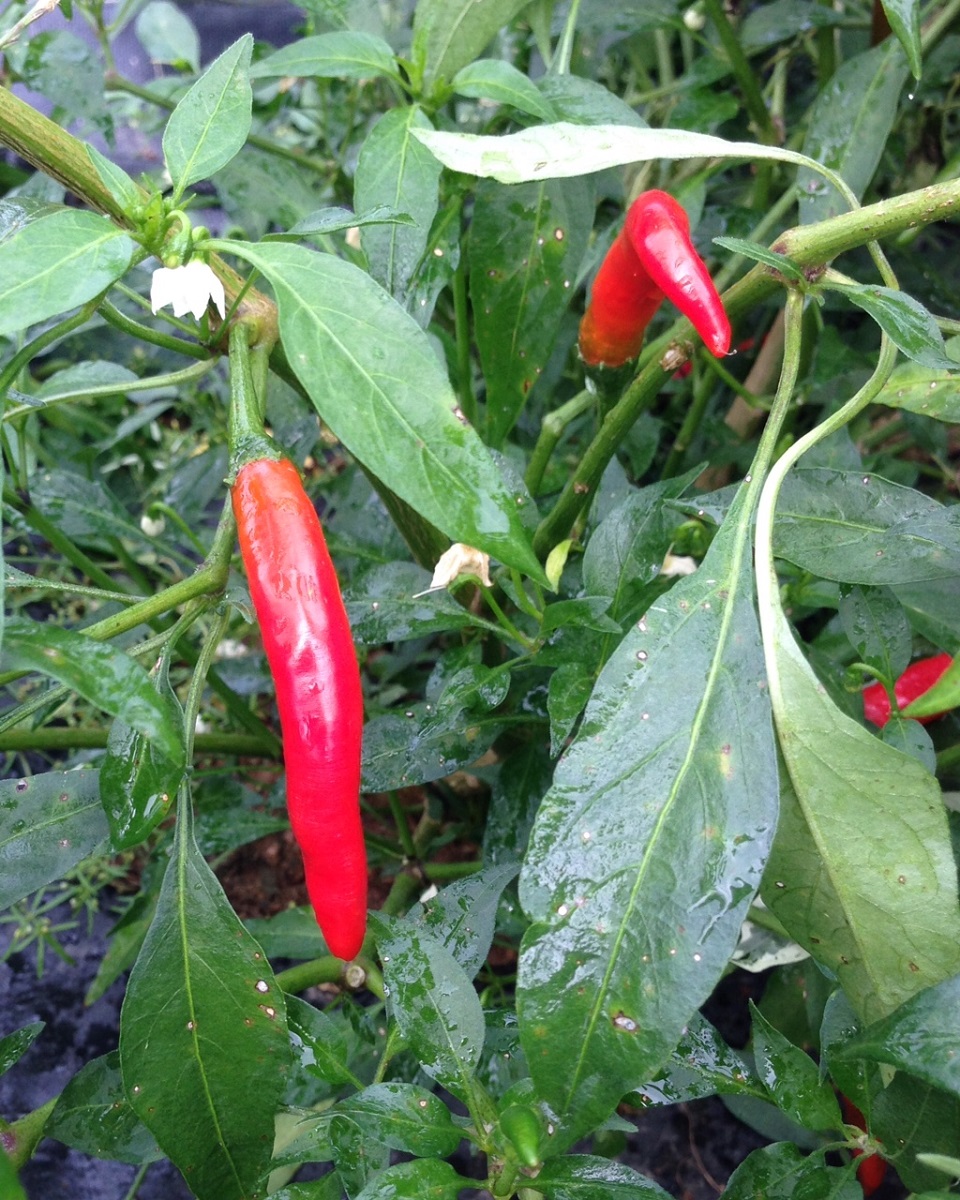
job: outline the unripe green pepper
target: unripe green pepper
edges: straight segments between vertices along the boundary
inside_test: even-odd
[[[500,1126],[501,1130],[516,1152],[521,1163],[530,1168],[535,1168],[541,1164],[540,1145],[543,1128],[539,1114],[532,1106],[524,1104],[515,1104],[507,1108],[500,1116]]]

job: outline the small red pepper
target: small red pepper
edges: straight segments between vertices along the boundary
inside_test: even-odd
[[[288,810],[293,831],[302,853],[309,896],[330,953],[349,961],[359,953],[366,929],[367,868],[359,805],[363,703],[359,672],[348,620],[316,510],[306,494],[295,466],[287,460],[263,458],[248,462],[238,471],[232,494],[242,556],[275,687],[283,736]]]
[[[953,662],[952,655],[943,653],[916,661],[903,672],[894,685],[894,692],[898,706],[901,710],[925,693],[935,684]],[[890,718],[891,708],[889,696],[883,684],[876,681],[862,692],[865,719],[882,728]],[[943,713],[917,718],[921,723],[926,724],[939,718]]]
[[[581,355],[589,366],[617,367],[637,357],[647,326],[665,297],[671,300],[691,322],[713,355],[720,358],[729,352],[732,337],[731,328],[720,297],[705,266],[691,243],[688,217],[680,204],[665,192],[654,190],[643,193],[630,207],[624,227],[601,264],[580,329],[579,343]]]
[[[857,1174],[864,1197],[869,1197],[881,1186],[887,1171],[887,1164],[880,1154],[866,1154],[862,1149],[853,1149],[851,1153],[854,1159],[860,1158],[857,1168]],[[846,1096],[840,1095],[844,1121],[866,1132],[867,1124],[861,1111]]]

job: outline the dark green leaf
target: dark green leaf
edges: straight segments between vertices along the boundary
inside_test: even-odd
[[[409,291],[426,249],[431,225],[438,209],[440,165],[435,158],[411,132],[412,128],[433,129],[431,123],[415,105],[391,109],[379,119],[365,140],[358,159],[355,176],[354,204],[360,214],[388,206],[411,215],[413,224],[365,225],[361,238],[371,275],[401,304],[409,308]]]
[[[0,1075],[5,1074],[22,1056],[29,1048],[45,1027],[45,1021],[35,1021],[5,1036],[0,1039]]]
[[[795,470],[786,479],[778,505],[774,539],[775,554],[821,577],[857,584],[898,584],[960,576],[960,506],[944,506],[924,494],[869,474],[815,468]]]
[[[248,78],[253,42],[252,34],[245,34],[214,61],[180,101],[168,120],[162,139],[164,158],[178,199],[191,184],[208,179],[232,160],[244,145],[252,120],[252,92]]]
[[[490,863],[519,862],[523,857],[537,809],[551,782],[553,765],[545,750],[534,740],[517,749],[504,761],[492,786],[491,801],[483,840],[483,860]]]
[[[616,621],[605,614],[611,603],[608,596],[583,596],[575,599],[558,601],[548,605],[544,610],[540,634],[545,637],[556,630],[568,627],[592,629],[619,637],[622,631]]]
[[[247,920],[245,925],[271,960],[275,958],[289,958],[299,960],[308,960],[322,956],[327,951],[311,908],[305,907],[286,909],[269,918]]]
[[[123,210],[129,215],[135,211],[144,199],[144,193],[127,173],[119,166],[103,155],[93,145],[87,144],[85,149],[96,171],[104,185]]]
[[[44,1130],[46,1134],[86,1154],[127,1163],[140,1164],[157,1160],[162,1154],[153,1137],[136,1116],[124,1092],[117,1051],[87,1062],[70,1081],[61,1094]]]
[[[318,186],[316,176],[303,171],[296,163],[247,145],[242,154],[233,159],[212,178],[224,210],[234,224],[240,227],[248,238],[256,238],[265,234],[270,227],[288,228],[313,213],[326,198]]]
[[[585,179],[569,179],[505,187],[489,180],[478,183],[469,247],[470,285],[476,337],[487,386],[486,418],[490,443],[499,447],[514,424],[553,351],[560,323],[569,304],[593,221],[592,185]]]
[[[883,7],[891,28],[905,51],[912,73],[918,81],[922,73],[922,50],[920,20],[920,0],[883,0]]]
[[[824,286],[843,295],[870,315],[897,346],[910,359],[928,369],[955,370],[957,365],[947,354],[939,328],[933,316],[916,300],[902,292],[876,285],[829,284]]]
[[[895,679],[906,667],[910,661],[912,652],[912,633],[903,607],[889,588],[854,587],[841,590],[839,614],[843,628],[860,661],[872,666],[889,679]]]
[[[414,14],[412,55],[415,63],[421,67],[424,92],[429,94],[438,82],[451,80],[461,68],[478,57],[501,27],[510,22],[527,4],[530,0],[489,0],[479,5],[473,0],[420,0]]]
[[[859,1018],[868,1022],[885,1016],[914,994],[960,970],[960,926],[956,872],[943,805],[935,779],[914,760],[889,747],[835,707],[803,657],[781,613],[776,619],[776,662],[780,678],[775,700],[781,748],[792,783],[783,781],[780,823],[764,882],[764,900],[794,939],[837,976]]]
[[[343,1190],[350,1198],[358,1195],[367,1184],[385,1171],[390,1161],[391,1154],[388,1147],[367,1136],[359,1126],[346,1118],[334,1116],[329,1123],[330,1143],[333,1157]]]
[[[518,1003],[524,1047],[539,1094],[549,1103],[564,1127],[557,1144],[567,1144],[609,1114],[625,1091],[656,1074],[730,958],[773,833],[776,811],[775,759],[759,637],[750,591],[747,503],[742,493],[696,575],[680,580],[626,635],[601,673],[576,741],[559,761],[553,786],[541,805],[521,878],[521,901],[534,922],[525,939],[521,958]]]
[[[890,1159],[904,1185],[915,1193],[929,1189],[942,1191],[947,1182],[942,1172],[923,1163],[918,1156],[930,1153],[957,1156],[957,1131],[960,1127],[960,1098],[933,1087],[899,1070],[888,1085],[877,1093],[871,1116],[871,1131],[884,1145],[886,1157]]]
[[[727,1045],[717,1030],[699,1014],[695,1014],[688,1024],[677,1046],[661,1071],[653,1081],[646,1083],[631,1097],[631,1101],[641,1106],[681,1103],[717,1094],[745,1094],[767,1099],[766,1089],[742,1056]]]
[[[561,663],[551,676],[548,687],[547,706],[551,726],[550,755],[558,755],[589,699],[596,681],[596,668],[589,663],[583,662]]]
[[[316,1008],[295,996],[287,995],[285,999],[290,1037],[296,1059],[302,1069],[335,1086],[347,1084],[358,1086],[358,1081],[347,1065],[356,1041],[355,1033],[342,1014],[332,1010],[328,1013]]]
[[[460,1193],[474,1182],[460,1177],[449,1163],[432,1159],[397,1164],[388,1168],[370,1183],[356,1196],[354,1200],[458,1200]]]
[[[499,902],[504,889],[519,872],[519,864],[509,863],[504,866],[489,866],[477,874],[451,883],[422,905],[420,923],[436,937],[455,958],[471,980],[476,976],[487,956],[493,939]]]
[[[112,716],[121,717],[135,729],[157,742],[160,750],[175,764],[182,764],[184,759],[182,732],[170,709],[158,695],[146,671],[122,651],[57,626],[41,624],[19,616],[7,619],[4,649],[5,665],[10,668],[37,672],[55,678]]]
[[[956,364],[949,370],[924,367],[917,363],[901,363],[894,370],[885,386],[876,398],[876,402],[952,423],[960,422],[960,364]]]
[[[584,1155],[571,1155],[548,1159],[536,1177],[536,1188],[550,1200],[659,1200],[667,1200],[668,1194],[653,1181],[625,1165],[598,1156]]]
[[[822,6],[809,4],[806,0],[773,0],[748,12],[739,27],[738,34],[747,53],[754,53],[793,38],[810,30],[838,24],[843,20],[842,14]]]
[[[454,91],[470,98],[491,100],[497,103],[502,103],[547,122],[557,119],[551,104],[545,100],[536,84],[510,63],[500,59],[480,59],[469,64],[460,70],[454,78],[451,85]]]
[[[319,209],[298,221],[284,233],[267,234],[263,240],[291,240],[295,238],[346,231],[351,228],[377,224],[396,224],[408,226],[416,224],[413,218],[407,213],[399,211],[387,205],[379,205],[362,214],[358,214],[351,210],[337,206]]]
[[[136,246],[132,240],[103,217],[87,211],[62,209],[24,225],[0,244],[0,335],[10,335],[90,301],[127,271]]]
[[[827,1081],[821,1079],[818,1066],[805,1051],[794,1045],[766,1020],[761,1012],[751,1003],[753,1038],[752,1042],[756,1071],[765,1084],[774,1103],[791,1119],[811,1130],[837,1129],[841,1123],[840,1110],[835,1094]]]
[[[49,883],[62,877],[106,840],[108,829],[99,801],[98,775],[95,771],[51,772],[26,778],[0,781],[0,909],[6,908]]]
[[[346,262],[293,245],[277,244],[258,246],[232,242],[224,247],[251,263],[271,281],[277,296],[281,335],[294,370],[324,420],[349,449],[389,487],[454,540],[479,548],[546,583],[518,514],[517,497],[511,494],[475,431],[458,420],[456,399],[423,331],[368,275]]]
[[[439,1097],[421,1087],[408,1083],[397,1082],[375,1084],[338,1103],[332,1111],[333,1115],[345,1117],[357,1124],[365,1134],[392,1148],[421,1157],[446,1157],[454,1153],[462,1138],[462,1131],[453,1123],[449,1109]]]
[[[900,95],[908,74],[906,58],[899,44],[891,39],[878,46],[847,59],[820,92],[810,114],[804,152],[840,174],[858,198],[862,197],[873,176],[896,117]],[[808,224],[847,211],[848,205],[836,190],[810,169],[801,167],[797,176],[801,222]]]
[[[619,124],[643,128],[648,123],[620,97],[598,82],[587,77],[570,74],[558,75],[545,73],[536,80],[537,87],[556,113],[555,119],[580,124]]]
[[[775,1143],[752,1152],[734,1172],[728,1181],[724,1193],[725,1200],[820,1200],[862,1200],[862,1190],[852,1169],[826,1166],[819,1155],[805,1157],[793,1143]]]
[[[411,562],[393,562],[374,567],[343,592],[354,640],[360,645],[380,645],[428,636],[432,633],[468,628],[477,623],[471,613],[456,601],[446,589],[429,590],[431,578],[429,573]]]
[[[111,539],[121,538],[140,546],[148,544],[146,537],[102,480],[91,480],[73,471],[54,468],[34,475],[30,497],[40,512],[51,520],[68,536],[87,548],[112,549]]]
[[[957,1040],[958,1015],[960,1011],[960,975],[956,975],[914,996],[884,1019],[868,1027],[833,1053],[841,1059],[863,1058],[892,1065],[936,1087],[960,1096],[960,1047]]]
[[[713,239],[714,244],[769,267],[786,279],[801,283],[805,282],[805,277],[801,269],[785,256],[770,250],[766,247],[743,239],[730,237],[718,237]]]
[[[460,1098],[471,1095],[473,1070],[478,1063],[484,1040],[484,1019],[479,1000],[468,975],[451,954],[431,933],[381,914],[371,918],[384,969],[389,1009],[406,1043],[427,1073]]]
[[[200,855],[186,822],[189,813],[180,806],[176,851],[167,869],[154,922],[129,980],[121,1017],[120,1052],[125,1089],[133,1109],[188,1180],[199,1200],[245,1200],[253,1194],[270,1161],[274,1132],[274,1112],[280,1101],[291,1056],[282,995],[262,952],[237,919],[212,872]]]
[[[368,33],[352,31],[336,31],[302,38],[253,64],[249,72],[252,79],[281,76],[324,78],[353,78],[368,79],[384,75],[396,78],[398,74],[395,60],[389,45],[380,38]]]

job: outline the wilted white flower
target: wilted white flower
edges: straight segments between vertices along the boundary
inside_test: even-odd
[[[444,553],[438,561],[431,581],[430,590],[444,588],[461,575],[472,575],[478,577],[486,588],[492,586],[489,571],[489,555],[477,549],[462,543],[455,543]]]
[[[688,556],[678,556],[668,553],[665,558],[659,574],[667,577],[691,575],[698,569],[696,560]]]
[[[155,314],[168,304],[172,306],[175,317],[181,317],[190,312],[197,320],[202,318],[211,299],[221,316],[225,317],[225,295],[223,285],[209,265],[194,257],[186,265],[173,268],[159,268],[153,272],[150,297],[152,310]]]

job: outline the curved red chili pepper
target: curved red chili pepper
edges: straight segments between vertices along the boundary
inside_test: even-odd
[[[349,961],[359,953],[366,929],[367,868],[359,804],[363,701],[358,669],[348,620],[318,516],[291,461],[258,458],[239,469],[232,494],[242,556],[276,691],[283,738],[288,809],[293,831],[302,853],[309,896],[326,943],[333,954]]]
[[[691,243],[688,217],[680,204],[665,192],[654,190],[643,193],[630,207],[624,227],[600,266],[580,329],[580,352],[587,365],[618,367],[638,356],[645,330],[664,297],[669,298],[690,321],[716,358],[728,354],[733,334],[720,297],[705,266]]]
[[[925,693],[935,684],[953,662],[952,655],[943,653],[916,661],[903,672],[894,685],[894,692],[898,706],[901,710]],[[867,687],[863,692],[864,715],[867,720],[880,727],[885,726],[891,715],[890,699],[886,689],[882,683],[877,682]],[[945,713],[939,713],[917,718],[923,725],[933,721]]]

